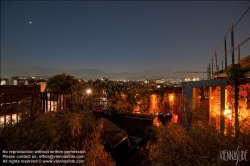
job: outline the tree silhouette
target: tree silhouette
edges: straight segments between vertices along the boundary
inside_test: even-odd
[[[78,84],[78,80],[73,77],[75,76],[67,75],[66,73],[62,73],[64,74],[54,76],[47,81],[47,88],[46,86],[47,90],[48,90],[52,92],[59,92],[63,91],[68,92],[72,91],[72,90],[77,87],[75,86]]]

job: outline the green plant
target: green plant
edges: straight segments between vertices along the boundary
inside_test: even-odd
[[[46,89],[52,92],[71,91],[75,89],[77,84],[78,84],[78,80],[73,77],[75,76],[67,75],[66,73],[62,73],[64,74],[54,76],[48,79]]]

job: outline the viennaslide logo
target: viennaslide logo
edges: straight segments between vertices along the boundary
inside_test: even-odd
[[[236,165],[237,165],[239,161],[248,161],[247,155],[248,151],[249,150],[240,150],[238,145],[237,150],[224,150],[220,151],[220,159],[226,161],[236,161]]]

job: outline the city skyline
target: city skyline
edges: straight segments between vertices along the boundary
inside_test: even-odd
[[[65,72],[78,77],[153,77],[173,77],[197,76],[206,77],[206,74],[195,74],[173,73],[177,71],[205,71],[216,48],[223,38],[230,26],[236,23],[249,6],[250,2],[244,1],[211,2],[181,1],[176,2],[170,1],[138,1],[134,2],[122,1],[108,1],[102,2],[76,1],[72,2],[66,1],[13,2],[1,1],[1,76],[7,76],[24,75],[35,76],[39,75],[50,76]],[[250,21],[249,23],[250,13],[248,12],[234,30],[235,42],[236,46],[250,36]],[[241,48],[241,58],[250,55],[249,42]],[[216,54],[222,58],[224,51],[222,46]],[[230,49],[230,35],[227,35],[227,48]],[[231,64],[231,56],[228,60]]]

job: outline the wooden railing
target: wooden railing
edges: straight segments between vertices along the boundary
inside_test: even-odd
[[[58,93],[46,92],[42,92],[35,95],[33,94],[35,93],[12,93],[2,94],[0,97],[0,126],[4,124],[5,125],[9,120],[10,124],[14,124],[20,120],[21,119],[21,115],[20,110],[16,109],[18,105],[25,101],[28,102],[31,108],[30,107],[30,111],[34,105],[38,106],[40,108],[36,111],[41,111],[45,113],[50,111],[54,111],[55,112],[69,109],[71,106],[70,104],[72,100],[72,94],[70,93],[62,92]]]

